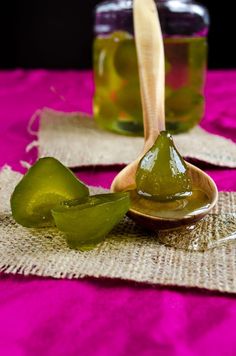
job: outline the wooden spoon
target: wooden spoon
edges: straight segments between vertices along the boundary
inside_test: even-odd
[[[142,151],[135,161],[130,164],[117,175],[112,183],[111,190],[115,192],[133,189],[135,189],[135,176],[140,160],[153,145],[159,135],[160,131],[165,130],[165,74],[164,51],[162,34],[158,15],[156,5],[153,0],[134,0],[133,7],[135,34],[136,46],[138,59],[142,106],[143,110],[144,132],[144,147]],[[217,188],[213,180],[205,173],[191,164],[187,163],[189,170],[189,174],[192,180],[194,186],[202,190],[208,195],[210,202],[209,208],[192,215],[188,215],[180,219],[165,219],[143,214],[131,209],[128,214],[139,223],[151,229],[174,228],[184,225],[192,224],[198,220],[202,219],[216,204],[218,197],[218,193]]]

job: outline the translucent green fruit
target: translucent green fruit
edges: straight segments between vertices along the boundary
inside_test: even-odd
[[[84,197],[89,195],[89,191],[87,187],[76,178],[74,174],[57,160],[49,157],[50,158],[43,158],[38,160],[34,166],[32,166],[16,187],[11,197],[11,206],[13,218],[20,224],[26,227],[40,227],[55,226],[51,213],[51,209],[62,201]]]
[[[123,90],[118,91],[116,95],[116,103],[120,110],[123,110],[133,117],[134,117],[136,121],[142,122],[142,110],[140,93],[140,89],[139,82],[129,82],[121,89]]]
[[[204,99],[202,95],[193,91],[189,88],[185,87],[183,87],[166,98],[167,114],[168,117],[169,112],[173,112],[173,116],[182,115],[186,114],[186,113],[190,112],[198,106],[203,104]]]
[[[135,43],[133,39],[126,39],[128,40],[123,40],[119,45],[116,51],[114,58],[114,65],[117,72],[120,76],[121,77],[125,79],[135,78],[137,77],[138,67],[137,57],[136,52]]]
[[[108,194],[91,196],[86,198],[62,203],[52,210],[52,214],[54,218],[57,228],[65,234],[68,244],[73,248],[77,248],[81,250],[88,250],[92,248],[102,241],[115,225],[117,225],[127,212],[129,209],[130,204],[129,193],[115,193],[113,194]]]
[[[171,135],[167,131],[162,131],[153,146],[141,160],[136,175],[137,193],[148,198],[159,201],[169,201],[191,195],[192,191],[191,179],[188,176],[188,170],[186,164],[174,145]]]

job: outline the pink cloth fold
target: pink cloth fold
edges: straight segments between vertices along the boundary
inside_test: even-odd
[[[236,348],[235,328],[236,320],[236,297],[194,290],[159,288],[131,283],[108,280],[63,280],[41,279],[34,277],[9,276],[1,274],[0,282],[0,355],[100,355],[212,355],[234,355]],[[0,167],[6,163],[23,172],[19,160],[34,161],[37,152],[25,153],[25,147],[32,139],[26,128],[30,117],[38,109],[46,106],[59,110],[92,112],[93,81],[91,72],[61,71],[51,71],[42,70],[27,71],[19,70],[0,72]],[[211,132],[228,137],[236,141],[236,108],[235,103],[236,81],[236,71],[209,72],[206,91],[207,109],[202,126]],[[113,167],[109,169],[80,169],[79,175],[86,183],[108,187],[119,168]],[[207,168],[208,173],[215,179],[220,190],[236,190],[236,170],[212,169]]]

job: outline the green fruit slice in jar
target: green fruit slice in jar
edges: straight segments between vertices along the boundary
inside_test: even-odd
[[[110,231],[120,222],[129,209],[130,205],[129,193],[112,193],[110,194],[105,194],[92,196],[77,200],[64,202],[52,209],[52,214],[58,229],[65,234],[67,242],[71,248],[79,249],[83,251],[92,249],[105,238]]]
[[[138,67],[137,57],[134,39],[126,39],[122,41],[121,41],[116,51],[114,58],[114,64],[116,71],[120,76],[121,78],[128,79],[137,79]]]
[[[183,115],[190,112],[195,109],[200,105],[202,108],[203,102],[203,96],[200,94],[188,88],[184,87],[172,93],[172,95],[169,95],[166,100],[167,112],[167,117],[169,113],[169,112],[173,112],[173,116],[176,116]]]
[[[51,157],[47,157],[38,160],[34,166],[32,166],[16,187],[11,197],[11,208],[13,217],[17,223],[23,226],[32,228],[41,227],[55,226],[55,224],[50,210],[62,201],[85,197],[89,195],[89,190],[83,183],[79,181],[73,173],[57,160]]]

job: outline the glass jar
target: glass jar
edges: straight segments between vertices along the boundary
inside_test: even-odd
[[[132,5],[132,0],[112,0],[103,2],[96,7],[94,51],[94,70],[95,84],[94,107],[94,117],[100,127],[123,134],[136,135],[143,135],[142,112],[140,94],[137,60],[134,37]],[[157,5],[164,39],[166,84],[166,119],[167,129],[174,133],[187,131],[199,123],[204,113],[204,88],[207,58],[207,37],[209,25],[209,16],[206,8],[191,0],[158,0]]]

